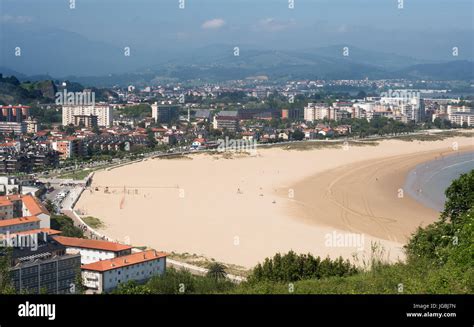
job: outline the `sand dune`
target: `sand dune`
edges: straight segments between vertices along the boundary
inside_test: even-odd
[[[305,151],[289,151],[281,149],[259,149],[257,156],[229,159],[205,154],[193,155],[190,160],[181,159],[171,160],[153,159],[108,171],[96,172],[91,190],[85,191],[75,208],[103,220],[107,226],[103,233],[122,242],[128,240],[135,245],[147,245],[160,250],[201,254],[219,261],[250,267],[267,257],[279,252],[293,251],[350,258],[356,253],[360,257],[370,252],[370,242],[379,242],[389,251],[391,261],[404,257],[401,248],[406,239],[417,226],[427,224],[437,219],[438,213],[419,204],[406,195],[398,197],[408,171],[418,163],[436,158],[440,152],[453,153],[452,144],[458,142],[460,149],[465,150],[467,146],[474,150],[471,138],[452,138],[441,141],[425,142],[382,141],[378,146],[321,149]],[[355,244],[327,242],[347,233],[360,233],[363,242]]]

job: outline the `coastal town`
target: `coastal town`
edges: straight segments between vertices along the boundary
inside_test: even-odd
[[[0,326],[55,325],[116,326],[159,323],[165,318],[182,324],[231,320],[241,326],[286,317],[295,325],[311,320],[336,325],[452,326],[473,325],[474,289],[474,13],[472,0],[409,1],[207,0],[62,1],[0,0]]]
[[[66,294],[80,292],[95,294],[112,291],[120,285],[132,281],[143,282],[165,273],[167,265],[190,269],[201,276],[208,271],[204,268],[173,260],[167,260],[168,254],[159,248],[132,246],[129,241],[118,241],[99,232],[85,222],[85,210],[76,206],[83,192],[110,192],[109,186],[93,184],[94,173],[153,158],[208,152],[243,152],[283,145],[328,143],[345,144],[349,141],[365,141],[433,134],[448,130],[468,130],[474,126],[474,111],[471,100],[445,97],[443,91],[391,87],[406,86],[406,81],[292,81],[280,86],[275,85],[250,87],[240,80],[226,86],[210,85],[199,87],[185,87],[180,84],[138,88],[132,85],[107,91],[109,95],[105,101],[96,102],[96,91],[84,89],[74,92],[68,92],[68,82],[50,84],[50,97],[43,97],[43,103],[25,105],[14,103],[2,105],[0,112],[0,162],[1,212],[0,233],[5,244],[14,245],[11,260],[12,281],[17,292]],[[375,85],[379,93],[355,95],[317,91],[327,85]],[[77,237],[63,236],[72,232],[64,230],[57,217],[70,220],[73,226],[81,231]],[[2,78],[3,82],[19,86],[15,77]],[[246,278],[228,274],[232,281],[239,282]],[[45,113],[57,118],[57,122],[45,120]],[[57,229],[51,227],[51,216]]]
[[[245,140],[262,144],[308,140],[356,139],[416,132],[423,129],[469,128],[474,126],[474,112],[470,100],[445,97],[443,92],[430,90],[401,88],[391,89],[397,85],[409,86],[407,82],[374,81],[378,91],[373,94],[318,93],[318,87],[325,85],[323,81],[294,81],[281,86],[241,87],[242,81],[236,81],[234,86],[223,87],[213,86],[186,88],[179,84],[153,87],[136,88],[131,86],[106,91],[110,94],[105,101],[97,102],[95,92],[84,88],[79,92],[68,92],[67,82],[50,85],[49,95],[40,99],[47,102],[30,106],[13,103],[2,105],[0,112],[0,172],[6,174],[46,172],[59,169],[63,171],[95,162],[136,158],[151,152],[170,153],[217,148],[219,139]],[[18,81],[13,78],[2,78],[3,83],[18,85]],[[365,81],[340,81],[348,85],[359,84]]]

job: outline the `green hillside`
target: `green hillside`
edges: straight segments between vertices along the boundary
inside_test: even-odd
[[[19,104],[28,105],[38,103],[44,103],[53,102],[55,94],[57,90],[53,82],[54,81],[49,81],[25,82],[21,83],[15,76],[5,77],[0,73],[0,105]]]

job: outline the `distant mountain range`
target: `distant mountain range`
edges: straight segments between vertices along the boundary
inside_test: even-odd
[[[13,75],[19,79],[36,81],[40,80],[55,79],[75,81],[86,86],[108,87],[113,85],[142,84],[149,84],[154,82],[186,80],[219,81],[248,78],[254,76],[267,76],[270,80],[279,81],[291,79],[385,79],[394,78],[440,80],[474,80],[474,61],[463,60],[436,62],[401,56],[396,54],[365,50],[351,45],[340,45],[300,50],[268,50],[250,49],[244,46],[240,47],[238,56],[234,55],[234,47],[226,44],[218,44],[182,53],[174,53],[163,51],[155,55],[141,53],[139,49],[132,48],[130,57],[123,56],[123,49],[100,42],[91,41],[75,33],[55,30],[21,30],[12,29],[4,31],[1,41],[3,46],[0,71],[4,76]],[[19,58],[5,51],[19,45],[15,42],[29,32],[28,43],[21,44],[22,54]]]
[[[282,44],[275,45],[284,50],[264,50],[243,44],[239,45],[239,56],[234,56],[234,47],[231,43],[219,44],[197,48],[173,48],[173,44],[156,45],[152,39],[143,46],[130,44],[130,56],[124,56],[124,47],[90,39],[80,34],[62,29],[36,24],[24,24],[2,23],[0,37],[0,73],[17,76],[21,80],[69,79],[85,85],[108,86],[116,84],[147,84],[155,81],[199,79],[205,81],[220,81],[234,79],[242,79],[253,76],[264,75],[272,80],[299,79],[328,79],[395,78],[443,80],[474,80],[473,60],[468,51],[461,51],[460,57],[450,59],[444,55],[434,56],[446,60],[431,61],[384,52],[382,45],[380,51],[365,50],[351,44],[339,44],[327,47],[312,46],[305,49],[284,49]],[[15,47],[21,47],[21,56],[15,56]],[[344,47],[349,51],[344,56]]]
[[[48,75],[33,75],[29,76],[7,68],[0,67],[0,72],[5,76],[16,76],[20,81],[65,80],[77,82],[86,86],[109,87],[115,85],[125,86],[131,84],[143,85],[171,81],[200,80],[205,81],[221,81],[251,78],[258,76],[265,76],[274,81],[283,81],[291,79],[389,79],[393,78],[419,80],[460,80],[465,81],[474,80],[474,62],[464,60],[441,63],[416,64],[399,69],[388,70],[376,65],[370,65],[363,63],[359,63],[352,59],[319,58],[312,61],[299,58],[294,59],[285,54],[273,53],[259,53],[246,58],[228,58],[228,60],[217,61],[212,64],[166,64],[160,67],[156,67],[136,72],[119,74],[110,74],[103,76],[68,76],[61,78]],[[285,61],[285,57],[292,60]]]

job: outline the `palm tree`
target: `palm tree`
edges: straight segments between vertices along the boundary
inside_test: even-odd
[[[207,277],[209,277],[216,280],[216,281],[220,279],[225,279],[227,275],[226,271],[225,270],[226,266],[220,263],[216,262],[215,263],[211,263],[208,267]]]

